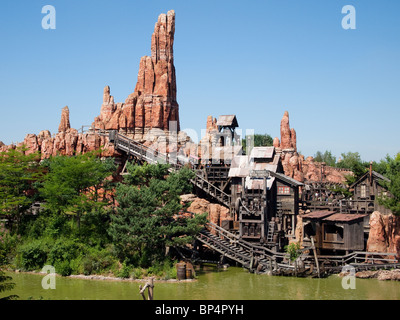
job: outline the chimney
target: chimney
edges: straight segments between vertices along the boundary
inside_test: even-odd
[[[370,177],[369,176],[370,180],[370,184],[372,187],[372,166],[373,162],[371,161],[370,161],[369,173]]]

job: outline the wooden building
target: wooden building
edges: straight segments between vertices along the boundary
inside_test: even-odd
[[[223,146],[227,146],[235,144],[240,145],[241,145],[240,139],[238,135],[236,135],[235,130],[238,126],[239,127],[237,119],[235,115],[221,115],[218,119],[216,124],[218,129],[217,137],[218,143],[218,145]]]
[[[353,194],[352,198],[344,203],[345,207],[349,212],[358,213],[363,213],[370,214],[375,211],[379,211],[383,214],[387,214],[391,213],[391,211],[378,203],[378,198],[385,195],[389,195],[387,189],[381,185],[382,181],[390,182],[390,180],[382,175],[374,171],[370,167],[370,170],[361,177],[354,183],[350,186],[350,190]]]
[[[287,244],[289,239],[294,237],[298,212],[299,188],[303,184],[291,178],[284,175],[279,155],[275,153],[275,147],[255,147],[249,156],[240,156],[234,158],[228,176],[232,179],[231,196],[235,205],[236,218],[239,222],[239,233],[241,238],[250,241],[257,241],[281,249]]]
[[[303,246],[311,246],[311,237],[313,237],[315,246],[318,252],[337,251],[342,251],[347,253],[353,251],[364,250],[366,245],[364,233],[364,218],[367,216],[363,214],[353,214],[337,213],[333,211],[316,211],[302,216],[303,222]]]
[[[322,249],[339,250],[346,251],[347,253],[350,251],[364,250],[365,246],[364,239],[364,226],[363,222],[365,215],[359,214],[349,214],[337,213],[323,219],[322,228]]]
[[[323,241],[322,228],[322,220],[327,217],[334,214],[336,211],[323,210],[321,211],[314,211],[310,213],[300,216],[302,217],[303,231],[303,246],[307,247],[312,245],[311,237],[314,239],[314,244],[317,249],[318,250],[322,248]]]

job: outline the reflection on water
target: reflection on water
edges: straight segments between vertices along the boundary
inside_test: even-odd
[[[208,267],[198,271],[198,280],[194,282],[169,282],[155,283],[154,294],[156,300],[290,300],[396,300],[400,299],[400,281],[380,281],[373,279],[356,279],[356,289],[350,289],[346,290],[342,288],[342,278],[335,275],[325,279],[282,277],[252,274],[241,268],[232,267],[225,271]],[[56,277],[56,290],[44,290],[41,285],[43,275],[18,273],[10,273],[16,286],[14,290],[3,293],[0,297],[16,293],[23,300],[29,299],[74,300],[141,300],[138,282],[118,281],[86,280],[61,277]]]

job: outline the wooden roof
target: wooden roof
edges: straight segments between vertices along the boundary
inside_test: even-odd
[[[235,115],[220,115],[217,121],[217,126],[222,127],[230,127],[235,128],[239,127],[237,119]]]
[[[363,218],[368,215],[362,214],[349,214],[341,213],[337,213],[323,219],[324,221],[347,222],[364,219]]]
[[[322,219],[330,216],[336,213],[335,211],[323,210],[321,211],[314,211],[307,214],[301,215],[302,218],[311,219]]]
[[[391,182],[389,181],[391,180],[381,174],[375,171],[372,171],[371,174],[373,179],[382,180],[387,182]],[[353,187],[361,182],[365,179],[370,175],[370,171],[367,171],[365,174],[360,177],[357,181],[352,184],[349,188],[353,188]]]

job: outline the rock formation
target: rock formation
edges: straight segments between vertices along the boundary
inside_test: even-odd
[[[61,120],[59,126],[58,132],[64,132],[70,129],[71,128],[69,118],[69,110],[68,106],[67,106],[62,109]]]
[[[151,42],[151,57],[145,56],[141,58],[139,68],[136,86],[134,92],[128,96],[124,103],[115,103],[113,98],[110,94],[110,89],[107,85],[104,90],[103,101],[100,114],[94,121],[94,127],[109,130],[118,130],[137,140],[146,140],[145,136],[151,129],[156,128],[167,131],[170,129],[170,122],[176,122],[175,129],[180,131],[179,114],[179,106],[176,98],[177,94],[176,79],[174,63],[173,48],[175,28],[175,12],[172,10],[165,14],[160,15],[154,29]]]
[[[281,140],[276,136],[273,141],[273,145],[276,149],[276,151],[281,153],[281,160],[285,175],[295,179],[301,182],[322,181],[336,183],[345,183],[345,175],[352,174],[351,171],[325,166],[324,164],[314,161],[313,157],[307,157],[305,160],[304,156],[297,152],[297,136],[296,131],[292,128],[290,128],[288,111],[285,111],[280,125]]]
[[[160,15],[154,29],[151,41],[151,57],[145,56],[141,58],[135,91],[129,95],[124,103],[115,103],[114,98],[111,94],[109,85],[105,87],[103,93],[103,101],[100,111],[100,115],[94,119],[92,126],[97,129],[116,130],[144,143],[161,149],[165,152],[174,152],[180,147],[185,146],[190,140],[185,133],[180,132],[179,113],[179,106],[176,99],[177,95],[176,79],[174,63],[173,48],[175,28],[175,14],[173,10]],[[102,156],[116,156],[120,155],[114,150],[113,145],[109,143],[107,137],[89,133],[80,133],[75,129],[71,128],[68,107],[63,107],[58,132],[53,137],[49,131],[42,131],[38,134],[28,134],[20,145],[24,144],[27,148],[26,153],[41,152],[42,159],[57,155],[73,155],[78,153],[87,152],[103,148]],[[5,151],[12,147],[1,144],[0,151]],[[168,129],[175,130],[175,137],[169,137]],[[185,153],[190,153],[194,146],[189,145]],[[173,147],[168,147],[165,141],[172,142]],[[172,122],[173,127],[169,128]]]
[[[371,214],[369,223],[370,227],[369,236],[367,244],[367,252],[375,252],[396,253],[398,258],[400,258],[400,216],[396,216],[392,214],[382,214],[378,211],[376,211]]]
[[[196,214],[200,214],[207,213],[209,221],[217,225],[221,226],[223,220],[232,220],[229,213],[229,209],[219,204],[211,203],[205,199],[199,198],[194,195],[182,195],[181,198],[183,205],[189,205],[187,211]]]

